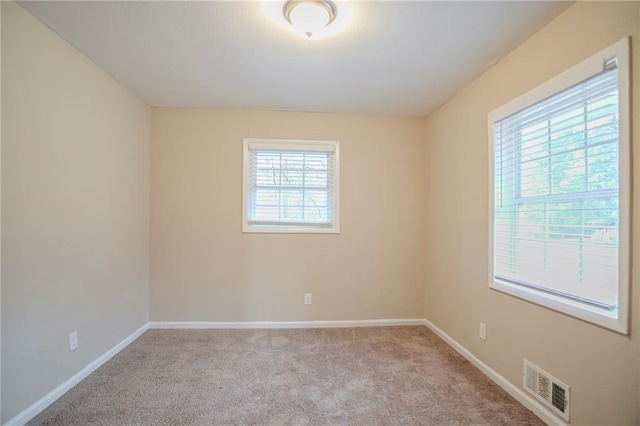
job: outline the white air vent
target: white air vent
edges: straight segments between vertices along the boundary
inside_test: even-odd
[[[570,388],[566,385],[532,363],[525,359],[524,362],[524,374],[523,385],[526,390],[535,396],[553,411],[567,421],[569,421],[570,401]]]

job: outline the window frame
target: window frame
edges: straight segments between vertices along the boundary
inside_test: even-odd
[[[489,287],[493,289],[626,335],[629,330],[630,250],[631,236],[631,171],[630,106],[629,51],[629,38],[626,37],[544,83],[489,113],[488,118],[489,152]],[[618,119],[619,131],[619,229],[618,270],[618,309],[616,314],[549,293],[495,278],[494,263],[495,236],[494,231],[494,204],[495,200],[494,187],[494,123],[535,104],[601,72],[605,63],[613,57],[617,58],[619,113]]]
[[[310,234],[340,234],[340,141],[334,141],[287,139],[268,139],[246,138],[243,141],[243,179],[242,202],[242,233],[287,233]],[[333,151],[332,221],[331,226],[310,224],[302,226],[284,225],[261,225],[251,224],[248,217],[251,193],[251,181],[249,160],[250,156],[249,149],[254,146],[284,151],[302,147],[306,149],[316,146],[318,151]]]

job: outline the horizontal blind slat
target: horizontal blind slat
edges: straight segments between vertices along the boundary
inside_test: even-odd
[[[618,214],[619,161],[617,69],[603,72],[494,123],[494,235],[494,274],[502,279],[528,283],[550,291],[606,306],[617,298]]]
[[[618,114],[617,96],[609,92],[608,97],[610,103],[604,105],[596,109],[588,110],[586,116],[583,110],[576,110],[574,114],[563,119],[552,123],[554,133],[561,134],[566,131],[575,127],[579,127],[585,123],[591,123],[590,130],[598,129],[594,124]],[[540,125],[550,120],[546,117],[538,117],[537,120],[531,122],[525,125],[524,123],[515,123],[517,127],[513,128],[506,126],[499,129],[497,133],[499,137],[507,139],[511,137],[517,137],[532,145],[535,141],[547,138],[546,129]],[[539,128],[534,130],[527,127],[536,127],[536,124]],[[523,133],[522,129],[529,131]]]
[[[608,92],[617,91],[617,70],[612,70],[597,75],[586,81],[565,90],[532,106],[503,119],[503,130],[509,130],[514,125],[524,126],[541,118],[546,118],[554,116],[559,116],[578,105],[586,100],[598,101],[606,97]]]
[[[324,224],[331,224],[333,195],[333,152],[317,148],[303,149],[291,146],[290,149],[276,149],[275,146],[267,149],[262,148],[258,149],[249,148],[250,190],[249,198],[248,221],[251,225],[306,226],[324,226]]]

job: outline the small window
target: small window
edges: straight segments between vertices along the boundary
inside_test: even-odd
[[[248,233],[258,232],[279,233],[339,233],[339,142],[322,141],[278,140],[244,139],[243,170],[244,189],[243,200],[243,232]]]
[[[630,160],[628,72],[628,40],[624,39],[537,88],[491,113],[489,119],[491,150],[491,248],[490,287],[528,300],[623,333],[627,333],[629,273]]]

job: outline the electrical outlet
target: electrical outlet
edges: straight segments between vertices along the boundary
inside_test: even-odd
[[[480,323],[479,336],[481,340],[486,340],[486,324],[482,322]]]
[[[69,347],[70,351],[74,351],[78,346],[78,335],[77,331],[73,331],[73,332],[69,334]]]
[[[310,293],[306,293],[304,296],[304,304],[307,305],[311,305],[312,303],[312,294]]]

